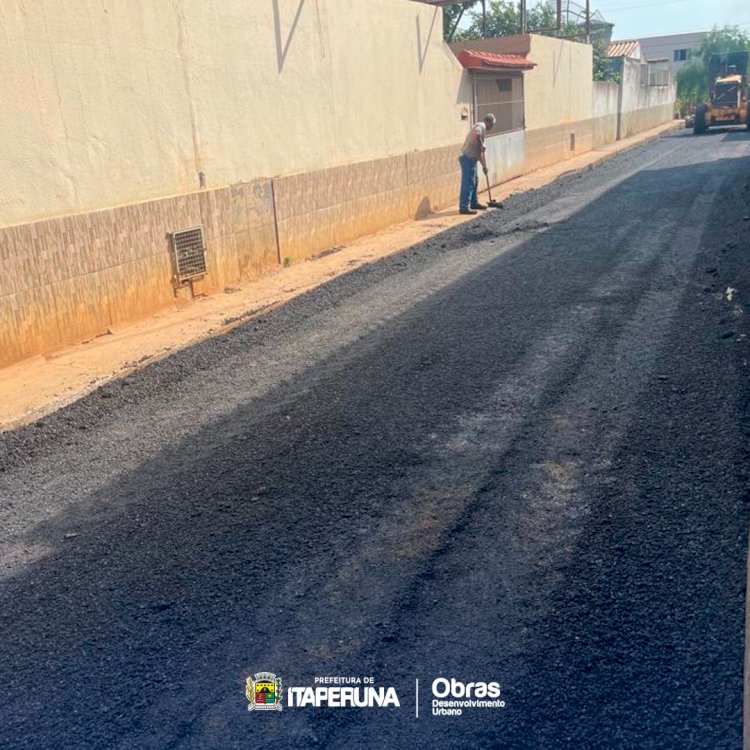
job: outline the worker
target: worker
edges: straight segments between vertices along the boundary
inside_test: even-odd
[[[462,148],[459,160],[462,172],[459,205],[459,214],[476,214],[478,210],[485,210],[487,207],[479,202],[477,192],[478,185],[477,162],[481,163],[485,176],[488,172],[485,156],[485,135],[495,126],[496,120],[494,114],[487,114],[482,121],[474,125],[467,136]]]

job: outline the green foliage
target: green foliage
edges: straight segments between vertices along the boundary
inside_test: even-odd
[[[516,3],[499,0],[490,0],[487,11],[486,37],[507,36],[520,33],[520,14]],[[481,36],[483,28],[483,18],[481,12],[473,12],[470,29]]]
[[[451,33],[463,9],[463,17],[466,17],[466,11],[473,6],[477,4],[478,0],[468,0],[465,2],[454,3],[443,7],[443,35],[444,39],[449,39]],[[454,38],[456,39],[463,38],[467,38],[466,31],[457,29]]]
[[[620,82],[620,73],[613,70],[611,62],[607,55],[608,44],[602,40],[596,40],[592,42],[593,54],[593,80],[598,81],[611,81]]]
[[[487,7],[487,17],[486,36],[490,37],[514,35],[520,33],[521,25],[519,3],[508,0],[489,0]],[[549,29],[556,25],[556,11],[544,2],[540,2],[527,11],[527,26],[529,31]],[[474,38],[483,36],[484,24],[481,10],[474,9],[469,15],[471,20],[470,26],[462,34],[463,38]],[[470,5],[475,6],[475,2]]]
[[[546,30],[556,28],[557,16],[555,9],[544,3],[540,3],[527,12],[527,26],[530,31],[539,30]]]
[[[678,108],[682,111],[688,104],[707,99],[709,91],[709,62],[711,55],[715,54],[735,51],[750,50],[750,35],[744,32],[737,26],[726,26],[722,29],[714,28],[703,41],[699,47],[692,52],[690,62],[678,71],[677,80],[678,92],[677,90]]]
[[[677,74],[677,83],[678,91],[677,95],[678,103],[678,108],[682,110],[682,103],[695,102],[700,101],[708,97],[708,88],[709,86],[707,66],[702,61],[695,59],[680,69]]]
[[[697,59],[708,68],[708,64],[712,54],[746,50],[750,50],[750,36],[746,33],[736,26],[726,26],[722,29],[714,28],[708,35],[697,50],[693,54],[693,59]]]

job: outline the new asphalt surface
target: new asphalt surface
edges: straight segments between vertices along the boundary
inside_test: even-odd
[[[0,437],[0,748],[573,748],[741,748],[745,562],[748,526],[750,222],[750,132],[726,130],[699,137],[678,131],[540,190],[510,198],[503,208],[336,280],[259,319],[108,385],[40,422]],[[373,678],[376,687],[396,687],[399,708],[290,707],[289,688],[332,676]],[[438,677],[501,683],[503,707],[464,707],[461,716],[433,716],[431,684]],[[264,670],[282,677],[282,711],[248,711],[245,679]]]

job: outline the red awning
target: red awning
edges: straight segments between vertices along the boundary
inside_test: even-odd
[[[458,59],[465,68],[472,70],[529,70],[536,66],[536,63],[532,62],[526,58],[525,54],[516,54],[512,53],[502,54],[496,54],[474,50],[464,49],[458,55]]]

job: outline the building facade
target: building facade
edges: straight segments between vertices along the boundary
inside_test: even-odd
[[[689,62],[692,51],[698,48],[709,32],[692,32],[686,33],[651,37],[639,39],[642,56],[647,60],[666,60],[672,73],[677,74],[679,70]]]

